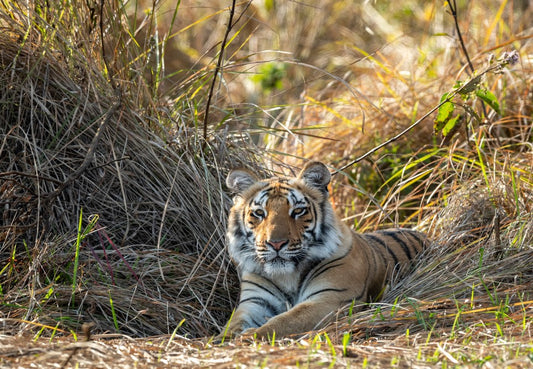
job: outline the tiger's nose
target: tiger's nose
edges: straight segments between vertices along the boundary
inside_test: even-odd
[[[274,250],[278,251],[289,243],[289,241],[287,240],[283,240],[279,241],[275,240],[268,240],[270,241],[266,241],[266,244],[273,248]]]

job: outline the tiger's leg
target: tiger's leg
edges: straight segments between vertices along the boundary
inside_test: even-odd
[[[260,276],[251,273],[244,275],[241,284],[241,294],[239,304],[228,324],[226,333],[232,335],[240,334],[250,329],[254,329],[259,327],[266,323],[272,317],[287,311],[288,301],[287,296],[270,281]]]
[[[280,337],[296,333],[304,333],[315,329],[319,323],[325,323],[331,321],[334,317],[333,313],[343,306],[349,303],[349,301],[339,301],[335,302],[336,298],[326,298],[310,301],[305,301],[295,306],[286,312],[271,318],[264,324],[258,328],[248,330],[245,334],[255,334],[258,338],[265,337],[271,337],[274,331],[277,337]]]
[[[228,323],[227,332],[222,332],[232,336],[234,336],[242,333],[249,329],[257,328],[264,324],[268,319],[274,315],[270,309],[264,306],[262,306],[260,300],[247,300],[239,303],[239,305]]]

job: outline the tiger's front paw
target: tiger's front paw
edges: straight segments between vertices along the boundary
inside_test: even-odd
[[[254,328],[250,328],[246,330],[242,333],[242,335],[250,338],[263,339],[272,339],[276,337],[276,332],[267,326],[260,326],[262,327]]]
[[[212,342],[216,344],[221,344],[221,343],[229,341],[237,337],[241,334],[241,332],[237,330],[232,330],[228,329],[223,331],[214,337]]]
[[[252,339],[256,336],[255,332],[255,328],[250,328],[245,330],[231,330],[224,331],[219,334],[213,338],[212,342],[215,344],[222,344],[229,341],[234,339],[247,340]]]
[[[230,324],[226,327],[222,331],[219,335],[215,336],[214,341],[215,343],[219,343],[226,342],[241,336],[246,335],[249,330],[254,328],[248,328],[244,322],[236,321]]]

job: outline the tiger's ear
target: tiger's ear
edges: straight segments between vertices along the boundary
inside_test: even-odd
[[[258,181],[258,178],[253,174],[247,170],[243,169],[237,169],[230,171],[226,179],[226,184],[229,189],[237,193],[243,192],[245,190]]]
[[[317,161],[313,161],[307,163],[302,170],[298,176],[298,178],[303,180],[309,186],[317,188],[322,191],[327,191],[327,186],[331,179],[331,175],[329,171],[326,166],[322,163]]]

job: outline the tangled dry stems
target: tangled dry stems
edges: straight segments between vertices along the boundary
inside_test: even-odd
[[[225,218],[230,200],[224,189],[224,173],[229,167],[249,165],[255,161],[252,146],[239,146],[230,136],[218,134],[202,149],[203,140],[176,115],[171,106],[159,108],[160,123],[173,127],[174,135],[163,141],[144,110],[129,105],[125,86],[112,86],[95,67],[78,54],[67,60],[58,57],[41,44],[28,41],[22,46],[15,37],[3,34],[0,39],[1,97],[0,180],[2,209],[2,224],[0,228],[3,301],[21,308],[9,309],[4,318],[17,317],[54,325],[61,321],[63,330],[77,327],[82,321],[94,321],[100,330],[115,330],[118,321],[120,331],[135,335],[151,335],[171,332],[185,317],[187,322],[183,328],[195,335],[214,333],[224,319],[237,291],[235,273],[227,273],[230,266],[224,250]],[[68,288],[74,275],[74,255],[80,216],[83,228],[97,216],[96,226],[82,240],[74,295]],[[111,313],[110,299],[114,300],[115,318]]]
[[[114,331],[117,325],[120,332],[137,336],[170,333],[185,317],[184,334],[203,336],[218,332],[238,294],[236,278],[223,250],[224,218],[229,204],[221,180],[225,167],[254,161],[251,156],[243,161],[243,151],[229,152],[222,136],[204,152],[200,149],[200,139],[186,125],[177,125],[176,141],[166,142],[152,132],[142,113],[122,104],[120,96],[96,73],[74,81],[61,65],[61,61],[40,56],[35,45],[22,47],[9,36],[2,38],[4,115],[2,138],[2,199],[4,206],[2,233],[7,278],[3,284],[6,302],[21,307],[9,311],[5,318],[32,320],[55,326],[60,319],[63,332],[77,328],[83,321],[93,321],[99,331]],[[513,282],[518,292],[531,276],[531,257],[530,180],[526,175],[516,199],[508,176],[488,188],[473,176],[455,177],[440,194],[455,193],[444,210],[425,218],[433,235],[433,246],[411,277],[399,283],[386,298],[386,303],[403,294],[426,301],[439,300],[444,296],[462,299],[471,294],[486,296],[486,282],[496,291],[507,290]],[[81,208],[84,214],[99,215],[96,227],[83,241],[80,256],[80,277],[74,295],[69,287],[78,219]],[[419,189],[439,179],[467,171],[442,160],[428,164],[440,166],[437,178],[430,177]],[[480,249],[484,249],[483,266],[479,265]],[[521,161],[527,165],[529,153],[523,153]],[[488,277],[480,283],[479,273],[485,273]],[[458,191],[460,181],[466,184]],[[494,224],[498,213],[499,225]]]
[[[43,48],[34,40],[21,47],[19,38],[3,34],[0,39],[0,130],[0,199],[3,210],[0,232],[3,303],[2,320],[7,331],[37,332],[46,324],[66,334],[87,320],[95,323],[97,332],[115,332],[138,337],[170,333],[180,325],[179,335],[206,336],[216,333],[227,318],[238,292],[236,276],[222,248],[228,198],[222,185],[226,168],[256,162],[253,149],[240,147],[231,135],[213,134],[204,151],[202,139],[171,106],[157,106],[157,115],[174,131],[165,135],[156,128],[149,108],[128,103],[128,90],[110,84],[97,67],[77,53],[68,61]],[[485,155],[492,169],[487,181],[481,179],[480,168],[473,164],[478,154],[465,146],[436,154],[434,159],[406,173],[403,183],[432,168],[433,174],[420,182],[409,197],[402,196],[398,184],[387,207],[368,218],[369,225],[396,218],[394,214],[408,203],[427,203],[417,215],[422,229],[428,231],[433,241],[412,275],[393,285],[381,304],[341,320],[326,329],[338,345],[345,332],[351,332],[354,340],[365,341],[374,338],[393,339],[384,360],[407,344],[406,331],[423,338],[429,328],[444,337],[454,324],[453,314],[465,310],[460,321],[461,327],[475,327],[460,337],[482,333],[495,338],[494,327],[485,330],[474,322],[503,323],[503,336],[531,342],[530,319],[522,329],[511,323],[531,314],[533,220],[531,216],[531,122],[527,108],[482,129],[489,133]],[[99,215],[95,229],[82,241],[79,259],[78,281],[71,290],[79,211],[83,208],[83,225],[88,224],[89,215]],[[503,305],[508,307],[501,321],[493,309]],[[459,339],[447,342],[460,351]],[[437,184],[434,194],[422,191]],[[461,162],[450,159],[455,155],[467,158]],[[391,313],[398,297],[398,313]],[[385,320],[376,319],[378,308]],[[53,328],[46,328],[44,334],[52,334]],[[512,173],[518,174],[513,187]]]

